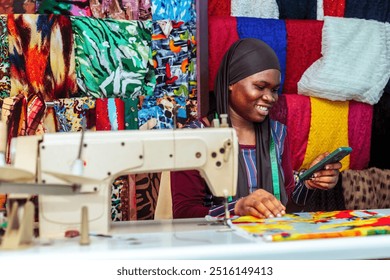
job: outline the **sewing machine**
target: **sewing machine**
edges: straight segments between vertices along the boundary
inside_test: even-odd
[[[39,228],[41,237],[63,237],[66,230],[79,230],[81,222],[81,208],[88,207],[88,222],[90,231],[106,235],[110,231],[111,217],[111,182],[120,175],[163,171],[198,169],[214,195],[224,197],[233,196],[236,192],[237,177],[238,143],[234,128],[208,128],[196,130],[189,129],[176,130],[122,131],[113,131],[74,133],[56,133],[37,136],[28,136],[13,138],[11,144],[11,165],[2,167],[15,172],[8,172],[7,174],[16,173],[14,177],[5,176],[9,181],[0,180],[0,193],[9,192],[24,193],[39,193]]]

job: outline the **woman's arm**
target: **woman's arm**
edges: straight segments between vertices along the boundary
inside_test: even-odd
[[[173,218],[186,218],[203,217],[209,214],[209,207],[204,205],[205,201],[206,193],[206,185],[204,179],[200,175],[198,171],[194,170],[188,171],[182,171],[170,172],[171,176],[172,208],[173,206]]]

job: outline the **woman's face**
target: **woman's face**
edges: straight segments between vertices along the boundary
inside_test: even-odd
[[[271,69],[256,73],[237,82],[229,86],[230,91],[229,98],[229,103],[231,111],[231,117],[232,121],[237,120],[243,120],[249,122],[262,122],[269,113],[270,108],[273,106],[278,99],[278,91],[280,84],[281,77],[279,71],[275,69]]]

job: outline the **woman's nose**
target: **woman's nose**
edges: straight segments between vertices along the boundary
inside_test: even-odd
[[[269,90],[268,89],[267,93],[266,93],[261,97],[265,100],[269,102],[276,102],[276,98],[275,98],[273,93]]]

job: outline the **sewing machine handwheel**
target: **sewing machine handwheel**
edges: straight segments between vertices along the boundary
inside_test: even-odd
[[[26,170],[17,168],[10,165],[0,166],[0,181],[8,182],[19,181],[26,181],[31,180],[35,178],[35,174],[30,172]]]
[[[94,184],[99,183],[102,181],[101,180],[83,176],[75,175],[67,173],[54,172],[50,171],[42,171],[45,173],[72,184],[80,184],[78,185],[87,184]]]

